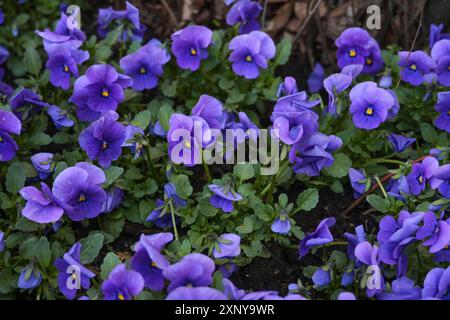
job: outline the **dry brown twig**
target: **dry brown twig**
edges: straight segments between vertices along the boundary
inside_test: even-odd
[[[166,0],[161,0],[162,4],[167,11],[169,15],[171,21],[175,28],[179,27],[178,26],[178,24],[177,20],[173,11],[168,4]]]
[[[296,42],[300,37],[310,20],[311,18],[315,13],[319,7],[322,1],[323,0],[317,0],[316,4],[313,6],[311,5],[312,8],[309,10],[308,15],[303,24],[297,33],[294,39],[294,42]]]

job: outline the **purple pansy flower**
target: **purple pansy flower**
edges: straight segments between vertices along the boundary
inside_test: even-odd
[[[89,67],[84,76],[79,77],[76,81],[74,87],[74,92],[70,101],[77,105],[77,114],[81,121],[93,121],[98,119],[104,111],[115,111],[117,107],[124,99],[124,88],[131,86],[134,81],[127,76],[118,73],[111,65],[105,64],[98,64]]]
[[[0,253],[4,251],[5,246],[4,239],[4,232],[1,232],[0,230]]]
[[[359,243],[355,248],[354,254],[357,260],[363,264],[367,266],[371,266],[375,271],[374,277],[372,279],[373,283],[370,283],[370,287],[367,288],[366,293],[368,297],[372,297],[376,294],[383,291],[385,287],[384,279],[379,267],[380,259],[378,254],[379,252],[377,245],[372,246],[368,241],[364,241]]]
[[[294,173],[303,174],[310,176],[318,176],[323,168],[331,166],[334,162],[333,153],[341,147],[343,142],[340,138],[333,135],[327,136],[321,133],[314,133],[299,143],[295,144],[290,151],[289,156],[289,160],[293,166]]]
[[[136,271],[131,270],[127,270],[125,264],[119,264],[113,269],[109,275],[107,280],[104,281],[101,287],[102,291],[104,295],[104,300],[131,300],[135,296],[136,296],[143,290],[144,286],[144,280],[140,273]]]
[[[208,27],[194,25],[190,25],[172,34],[171,38],[173,42],[172,45],[172,51],[176,58],[178,66],[183,69],[189,69],[192,71],[196,71],[200,66],[200,62],[208,57],[208,47],[212,41],[212,32]]]
[[[241,34],[251,33],[249,32],[260,30],[261,28],[258,18],[259,15],[263,9],[258,1],[242,0],[238,0],[232,7],[228,13],[226,17],[226,23],[231,26],[240,23],[239,30]]]
[[[378,88],[376,83],[368,81],[359,84],[352,88],[350,95],[351,104],[349,110],[352,115],[354,125],[358,128],[369,130],[379,127],[382,122],[386,121],[388,115],[388,111],[393,107],[395,101],[391,94],[384,89]]]
[[[416,163],[412,165],[412,169],[410,174],[406,177],[411,194],[415,195],[419,195],[425,189],[427,180],[434,183],[433,176],[439,165],[438,161],[434,157],[430,157],[425,158],[421,163]]]
[[[139,49],[135,52],[124,57],[120,61],[120,65],[127,75],[133,79],[133,84],[132,88],[137,91],[141,91],[145,89],[151,89],[157,87],[158,79],[163,73],[163,66],[171,59],[166,49],[163,48],[161,42],[156,39],[152,39],[149,43]]]
[[[178,262],[165,268],[163,271],[163,276],[171,282],[168,288],[168,293],[179,287],[185,286],[190,287],[200,287],[212,285],[212,277],[215,267],[213,260],[202,254],[196,253],[192,253],[185,256]]]
[[[222,129],[223,108],[223,104],[215,98],[211,96],[205,94],[201,95],[197,103],[191,111],[192,115],[200,117],[204,119],[207,123],[210,128],[218,129]]]
[[[171,115],[169,122],[170,128],[167,135],[168,145],[168,152],[172,161],[177,164],[183,163],[186,166],[193,166],[196,164],[201,164],[200,148],[210,144],[212,138],[210,129],[206,121],[202,118],[198,116],[188,116],[181,114],[175,113]]]
[[[287,214],[285,210],[282,210],[271,225],[271,230],[276,233],[281,234],[288,234],[291,229],[291,225],[288,214]]]
[[[291,95],[285,96],[277,100],[274,110],[271,116],[271,120],[273,124],[272,133],[284,143],[288,145],[293,145],[316,132],[318,129],[318,115],[310,109],[320,104],[320,100],[313,100],[309,101],[307,95],[304,91]]]
[[[221,292],[215,289],[207,287],[194,287],[196,288],[188,287],[179,287],[167,294],[166,300],[227,300],[227,297]]]
[[[362,242],[366,241],[366,236],[363,225],[360,225],[355,228],[355,234],[345,233],[344,234],[345,240],[346,238],[348,242],[347,249],[347,253],[348,257],[352,260],[356,259],[354,252],[357,245]]]
[[[145,221],[151,221],[160,228],[165,228],[173,226],[173,222],[170,213],[170,202],[172,203],[174,208],[185,207],[187,203],[184,199],[180,198],[177,194],[175,185],[171,183],[164,184],[164,201],[160,199],[156,199],[156,207],[150,214]]]
[[[79,136],[79,143],[81,147],[87,154],[91,160],[97,160],[100,166],[107,168],[111,165],[111,162],[116,160],[120,157],[122,149],[121,148],[125,138],[125,126],[116,121],[118,118],[118,114],[113,111],[109,111],[104,113],[99,119],[95,121],[87,128],[82,131]]]
[[[402,277],[397,279],[392,282],[392,292],[383,292],[377,295],[378,300],[420,300],[421,296],[421,287],[415,286],[414,281],[406,277]]]
[[[82,42],[78,42],[75,46],[72,42],[66,42],[61,44],[51,44],[47,45],[46,49],[49,58],[47,61],[46,66],[50,73],[50,77],[49,79],[52,85],[56,87],[60,87],[66,91],[70,86],[71,76],[78,77],[78,65],[89,59],[89,52],[77,49]]]
[[[354,190],[354,191],[353,195],[356,200],[358,198],[366,192],[370,186],[370,181],[362,171],[354,169],[355,168],[350,168],[349,171],[349,177],[351,185]]]
[[[336,101],[336,99],[339,99],[339,95],[347,89],[349,88],[353,80],[352,76],[346,74],[338,73],[337,74],[333,74],[326,78],[323,83],[324,87],[328,94],[329,100],[327,108],[327,112],[328,112],[334,115],[342,113],[342,107],[338,108],[339,104],[339,100]]]
[[[104,172],[96,166],[86,162],[81,162],[72,167],[68,168],[59,173],[54,181],[52,190],[54,196],[57,200],[58,204],[61,205],[68,215],[73,221],[80,221],[87,218],[93,218],[99,215],[102,210],[103,204],[106,200],[106,194],[101,186],[106,180]]]
[[[228,187],[225,187],[214,184],[210,184],[212,185],[208,185],[209,189],[214,193],[209,200],[211,205],[219,209],[226,213],[231,213],[234,209],[233,203],[242,200],[243,198],[242,196],[233,190]]]
[[[392,85],[393,80],[391,75],[389,74],[387,75],[383,75],[380,79],[378,83],[378,85],[379,87],[387,89],[391,87]]]
[[[232,69],[237,75],[245,77],[247,79],[254,79],[258,77],[261,69],[267,69],[268,65],[268,60],[272,59],[275,56],[276,48],[274,43],[270,36],[263,32],[259,31],[253,31],[248,34],[239,35],[233,38],[229,44],[229,48],[232,52],[228,60],[232,63]]]
[[[15,157],[18,147],[17,143],[13,140],[10,134],[20,135],[21,129],[21,121],[12,113],[4,110],[0,110],[0,162],[3,162],[11,160]]]
[[[90,286],[90,279],[95,277],[95,274],[80,263],[80,256],[81,244],[77,241],[70,249],[68,252],[64,253],[63,257],[55,260],[54,264],[58,271],[58,285],[60,290],[67,299],[72,300],[75,298],[78,291],[81,287],[87,290]]]
[[[434,45],[431,52],[431,56],[433,60],[436,64],[436,69],[435,71],[437,75],[439,83],[443,86],[450,86],[450,39],[441,40]]]
[[[86,40],[86,36],[83,31],[77,28],[69,29],[67,26],[67,21],[68,17],[65,13],[61,11],[61,17],[56,26],[54,32],[49,29],[45,29],[44,31],[36,31],[37,35],[44,39],[44,48],[52,44],[61,44],[69,42],[75,44],[79,47],[84,40]]]
[[[288,76],[286,77],[285,77],[283,82],[279,85],[277,92],[277,98],[279,98],[283,96],[289,96],[298,93],[298,89],[297,84],[295,78]]]
[[[43,152],[45,153],[39,153],[35,154],[30,158],[33,166],[38,173],[41,180],[45,180],[53,173],[54,169],[53,154],[51,153],[47,153]]]
[[[4,22],[4,19],[5,17],[3,12],[0,8],[0,24],[1,26]]]
[[[401,153],[402,152],[408,148],[411,144],[413,144],[416,140],[415,138],[411,138],[401,135],[394,134],[390,134],[387,138],[388,140],[391,144],[395,152]]]
[[[36,287],[40,285],[42,281],[42,275],[40,271],[34,264],[30,264],[21,270],[18,281],[17,286],[21,289],[31,289]]]
[[[329,229],[331,227],[336,223],[336,219],[332,217],[331,218],[327,218],[321,221],[314,232],[306,235],[301,242],[299,248],[299,254],[300,258],[304,257],[308,253],[311,248],[329,243],[333,241],[334,239]]]
[[[319,267],[314,273],[312,277],[312,280],[315,286],[319,287],[323,287],[328,286],[331,282],[331,277],[330,270],[329,268],[325,268]]]
[[[436,24],[431,24],[430,28],[429,43],[429,47],[432,48],[433,48],[436,43],[441,40],[446,39],[450,39],[450,34],[443,34],[442,32],[444,28],[444,24],[434,25]]]
[[[124,193],[122,189],[117,187],[114,187],[106,191],[106,200],[103,204],[102,211],[102,213],[110,213],[120,205],[121,205],[124,199]]]
[[[422,245],[430,247],[429,252],[434,254],[438,252],[447,247],[450,243],[450,224],[445,220],[438,220],[434,212],[426,212],[423,218],[423,226],[418,229],[416,236],[418,240],[424,240]]]
[[[25,206],[22,211],[22,215],[34,222],[39,223],[53,223],[59,220],[65,211],[61,208],[59,206],[49,187],[45,183],[41,182],[41,187],[42,191],[32,186],[28,186],[21,189],[19,193],[27,202]]]
[[[71,127],[74,125],[74,121],[68,118],[67,115],[67,111],[65,111],[61,110],[58,106],[53,105],[49,105],[46,111],[47,113],[51,118],[53,122],[57,129],[61,128],[62,127]]]
[[[382,57],[380,48],[377,42],[374,40],[372,45],[367,56],[365,58],[365,62],[362,71],[363,74],[375,75],[382,70],[384,66],[384,62]]]
[[[424,76],[430,73],[436,66],[435,62],[425,53],[422,51],[415,51],[410,53],[407,51],[402,51],[398,53],[400,58],[399,65],[402,68],[401,72],[401,76],[402,80],[411,84],[414,86],[420,86],[424,81]]]
[[[450,92],[441,92],[439,93],[438,94],[438,101],[435,107],[435,111],[439,112],[439,116],[434,120],[434,125],[438,128],[447,132],[450,133]]]
[[[220,236],[217,241],[213,251],[213,255],[216,259],[227,258],[232,258],[240,255],[241,250],[240,247],[240,241],[241,239],[237,234],[228,233]]]
[[[155,291],[161,291],[164,287],[164,279],[162,271],[171,264],[168,261],[160,251],[170,242],[174,239],[172,233],[158,233],[146,236],[142,234],[139,241],[135,247],[135,253],[131,260],[131,265],[132,269],[140,273],[144,279],[145,287]]]
[[[450,197],[450,164],[448,164],[440,167],[435,170],[433,178],[437,180],[437,186],[439,191],[445,198],[449,199]],[[436,185],[434,186],[431,187],[436,187]]]
[[[308,91],[311,93],[315,93],[319,92],[322,88],[325,74],[325,72],[321,64],[317,62],[312,71],[308,77],[307,82],[308,87]]]
[[[446,300],[450,300],[450,266],[445,269],[441,268],[434,268],[429,271],[424,281],[424,285],[422,291],[422,298],[425,299],[436,298]]]
[[[356,297],[353,293],[349,292],[341,292],[339,295],[337,300],[357,300]]]
[[[368,74],[372,65],[373,66],[375,59],[378,61],[378,55],[380,55],[379,48],[377,42],[372,38],[368,32],[361,28],[349,28],[343,31],[341,35],[336,39],[335,44],[338,48],[337,53],[338,65],[341,69],[348,65],[363,65]],[[366,59],[372,59],[367,63]]]

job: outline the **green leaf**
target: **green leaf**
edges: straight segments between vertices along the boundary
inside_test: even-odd
[[[50,245],[47,238],[43,235],[39,240],[35,237],[30,238],[23,243],[20,247],[20,253],[22,257],[29,260],[36,259],[40,266],[44,268],[48,267],[51,261],[51,254]]]
[[[189,180],[188,176],[184,175],[177,175],[173,180],[174,186],[175,184],[177,194],[182,198],[186,199],[192,195],[193,189],[189,181]]]
[[[134,125],[144,130],[149,126],[151,120],[152,114],[150,110],[145,110],[140,112],[139,112],[131,122]]]
[[[288,202],[288,198],[286,194],[284,193],[279,195],[279,198],[278,202],[281,207],[284,208],[287,206]]]
[[[38,76],[42,67],[42,62],[38,52],[37,52],[35,48],[31,47],[28,47],[25,51],[23,61],[27,69],[27,71],[34,75]]]
[[[244,181],[253,178],[255,173],[252,165],[247,163],[243,163],[245,164],[239,164],[235,165],[233,171],[234,175],[240,179],[242,181]]]
[[[104,240],[104,236],[101,232],[97,232],[92,234],[87,237],[80,240],[81,246],[80,262],[83,264],[88,264],[93,262],[97,257],[100,251],[103,246]]]
[[[161,126],[167,131],[169,128],[169,120],[173,112],[173,111],[172,107],[168,104],[163,104],[159,110],[158,113],[158,119],[160,123]]]
[[[283,65],[287,63],[291,54],[292,48],[292,44],[291,40],[285,38],[279,42],[276,49],[277,53],[276,52],[275,64],[278,65]]]
[[[112,166],[105,170],[106,180],[106,181],[103,186],[105,188],[109,187],[112,184],[124,173],[124,169],[120,167],[116,166]]]
[[[102,45],[97,48],[95,52],[95,60],[98,61],[106,62],[111,56],[112,55],[112,51],[110,47],[108,46]]]
[[[370,194],[372,195],[367,196],[366,200],[370,205],[379,211],[379,212],[384,213],[388,212],[390,205],[389,201],[386,199],[380,196],[375,194]]]
[[[52,139],[48,134],[41,132],[31,136],[29,142],[32,146],[42,146],[50,144],[52,141]]]
[[[299,195],[297,199],[297,205],[301,210],[306,211],[310,211],[315,208],[319,200],[319,196],[318,191],[317,189],[308,189],[299,194]]]
[[[167,80],[163,82],[160,87],[163,94],[168,97],[170,98],[175,96],[177,92],[178,81],[172,81],[170,84],[169,80]]]
[[[109,252],[105,257],[102,264],[101,265],[101,270],[100,274],[102,279],[104,280],[108,278],[108,276],[115,266],[121,264],[121,260],[119,258],[115,253],[111,252]]]
[[[337,178],[341,178],[346,176],[348,173],[350,167],[351,167],[352,163],[351,159],[346,155],[342,153],[339,153],[334,156],[335,161],[331,167],[325,169],[326,172],[333,177]]]
[[[427,123],[422,123],[421,126],[421,134],[424,140],[429,143],[433,144],[437,141],[438,137],[438,134],[436,130],[431,124]]]
[[[7,191],[12,194],[17,194],[19,190],[23,188],[25,183],[26,178],[26,174],[24,169],[22,165],[20,163],[16,162],[9,167],[7,172],[6,179],[5,183]]]
[[[243,225],[237,227],[236,230],[238,233],[243,234],[248,234],[252,232],[253,230],[253,223],[250,217],[245,217],[243,224]]]

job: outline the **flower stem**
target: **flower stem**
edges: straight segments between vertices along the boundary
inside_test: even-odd
[[[209,167],[203,160],[203,165],[206,175],[208,182],[210,183],[212,182],[212,178],[209,168]]]
[[[387,200],[388,196],[383,186],[383,185],[378,176],[375,176],[375,179],[384,196]]]
[[[176,242],[177,241],[179,240],[178,233],[177,229],[175,215],[173,206],[172,201],[173,200],[169,200],[169,204],[171,213],[173,228],[174,233],[175,237]]]

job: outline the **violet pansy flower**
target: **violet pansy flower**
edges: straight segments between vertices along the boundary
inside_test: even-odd
[[[436,43],[441,40],[446,39],[450,39],[450,34],[446,34],[442,33],[442,32],[444,28],[444,24],[434,25],[436,24],[431,24],[430,28],[429,43],[429,48],[433,48]]]
[[[438,101],[435,107],[435,111],[439,112],[439,116],[434,120],[434,125],[438,128],[447,132],[450,133],[450,92],[441,92],[439,93],[438,94]]]
[[[42,281],[42,275],[40,271],[36,266],[36,265],[32,263],[27,266],[21,270],[17,284],[18,288],[23,289],[32,289],[40,285]]]
[[[146,236],[142,234],[139,241],[135,247],[135,253],[131,260],[131,265],[132,269],[140,273],[144,280],[145,286],[151,290],[158,291],[162,290],[164,287],[164,277],[162,273],[164,269],[170,265],[168,261],[160,251],[170,242],[174,239],[172,233],[158,233]]]
[[[418,195],[424,190],[426,186],[426,182],[430,181],[433,185],[438,182],[432,178],[439,166],[439,162],[435,158],[430,156],[426,158],[420,163],[416,163],[412,165],[412,169],[410,173],[406,177],[408,184],[410,192],[414,195]]]
[[[62,205],[71,220],[76,221],[80,221],[87,218],[93,218],[99,215],[102,210],[103,204],[106,200],[106,194],[102,186],[106,179],[104,172],[96,166],[86,162],[80,162],[74,166],[66,169],[59,173],[54,181],[52,191],[59,205]]]
[[[74,121],[68,118],[67,113],[67,111],[64,111],[57,106],[53,105],[49,105],[46,111],[48,115],[49,115],[57,129],[61,128],[62,127],[71,127],[74,125]]]
[[[168,293],[179,287],[187,286],[190,287],[200,287],[212,285],[212,277],[215,267],[213,260],[202,254],[196,253],[192,253],[183,257],[180,261],[165,268],[163,271],[163,276],[171,282],[168,288]]]
[[[440,85],[445,86],[450,86],[450,39],[445,39],[437,42],[433,47],[431,52],[431,56],[433,60],[436,64],[436,70],[435,70]]]
[[[171,35],[172,42],[172,53],[175,55],[178,66],[183,69],[189,69],[192,71],[196,71],[200,66],[200,62],[208,57],[208,48],[212,41],[212,32],[208,27],[194,25],[190,25],[178,31]]]
[[[370,186],[370,181],[362,171],[354,169],[355,168],[350,168],[349,171],[349,177],[351,185],[354,191],[353,196],[356,200],[358,198],[366,192]]]
[[[4,232],[1,232],[0,230],[0,253],[4,251],[5,246],[4,239]]]
[[[400,58],[399,65],[402,69],[401,72],[401,76],[402,80],[409,83],[414,86],[420,86],[424,81],[424,76],[430,73],[436,66],[435,62],[425,53],[422,51],[415,51],[410,53],[406,51],[402,51],[398,53]]]
[[[268,60],[272,59],[275,56],[276,48],[274,43],[270,36],[263,32],[259,31],[253,31],[248,34],[239,35],[233,38],[229,44],[229,48],[232,52],[229,59],[232,64],[232,69],[237,75],[245,77],[247,79],[254,79],[258,77],[260,73],[260,69],[267,69],[268,65]]]
[[[74,93],[70,99],[77,107],[77,114],[81,121],[93,121],[98,119],[105,111],[115,111],[117,107],[124,99],[124,89],[132,85],[133,80],[127,76],[118,73],[112,65],[104,64],[98,64],[89,67],[84,76],[79,77],[76,81],[74,87]]]
[[[437,188],[441,194],[443,196],[448,199],[450,198],[450,164],[446,164],[438,168],[434,171],[434,175],[433,178],[439,181],[436,182]],[[435,186],[431,186],[436,189],[436,184]]]
[[[241,250],[240,247],[240,241],[241,239],[237,234],[228,233],[220,236],[217,241],[214,247],[213,251],[213,255],[216,259],[227,258],[232,258],[240,255]]]
[[[177,194],[175,185],[171,183],[164,184],[164,201],[160,199],[156,199],[156,207],[150,214],[145,221],[151,221],[160,228],[172,227],[173,223],[172,218],[170,212],[172,204],[174,208],[185,207],[187,203],[184,199],[180,198]]]
[[[258,1],[242,0],[237,0],[231,8],[226,17],[226,23],[231,26],[232,26],[238,23],[240,24],[239,30],[241,34],[245,34],[254,31],[260,30],[261,28],[258,18],[263,9]]]
[[[58,271],[58,285],[60,290],[67,299],[72,300],[76,297],[78,290],[82,288],[87,290],[90,286],[90,279],[94,278],[95,274],[81,264],[80,259],[81,244],[77,241],[70,249],[68,252],[64,253],[63,257],[55,260],[54,264]]]
[[[12,113],[4,110],[0,110],[0,162],[3,162],[11,160],[15,157],[18,147],[17,143],[13,140],[10,134],[20,135],[21,129],[21,121]]]
[[[329,167],[335,162],[332,154],[342,146],[342,140],[338,137],[333,135],[327,136],[321,133],[317,132],[308,137],[299,143],[295,144],[291,149],[289,153],[289,160],[293,167],[294,172],[298,174],[304,174],[310,176],[318,176],[323,168]]]
[[[166,50],[162,46],[161,42],[156,39],[152,39],[149,43],[139,49],[135,52],[124,57],[120,61],[120,65],[127,75],[133,79],[133,83],[132,88],[137,91],[141,91],[145,89],[151,89],[157,87],[158,79],[163,73],[163,66],[170,60],[170,56]]]
[[[303,239],[300,244],[299,249],[299,254],[300,258],[304,257],[308,253],[311,248],[329,243],[333,241],[334,239],[329,229],[331,227],[336,223],[336,219],[331,217],[332,218],[327,218],[321,221],[314,232],[307,234]]]
[[[415,286],[414,281],[405,276],[397,279],[392,282],[392,292],[383,292],[377,295],[378,300],[420,300],[421,296],[421,287]]]
[[[106,191],[106,200],[103,204],[102,211],[100,212],[105,213],[110,213],[122,204],[124,199],[124,193],[122,189],[117,187],[113,187]]]
[[[289,217],[286,211],[282,210],[271,225],[271,230],[276,233],[281,234],[288,234],[291,229],[291,223],[289,219]]]
[[[438,252],[447,247],[450,243],[450,224],[445,220],[438,220],[434,212],[427,212],[423,217],[423,226],[418,229],[416,236],[418,240],[424,240],[423,245],[429,247],[429,252],[434,254]]]
[[[317,62],[312,71],[308,77],[307,82],[308,87],[308,91],[311,93],[315,93],[319,92],[322,88],[325,74],[325,72],[321,64]]]
[[[45,183],[41,182],[41,191],[36,188],[32,186],[28,186],[21,189],[19,193],[27,202],[25,206],[22,211],[22,215],[34,222],[43,224],[46,223],[53,223],[58,221],[63,215],[64,211],[58,204],[49,187]]]
[[[288,76],[287,76],[279,86],[277,92],[277,98],[279,98],[285,96],[289,96],[298,93],[298,89],[297,84],[295,78]]]
[[[450,266],[445,269],[441,268],[434,268],[429,271],[425,278],[423,287],[422,292],[422,298],[425,299],[435,298],[447,300],[450,298]]]
[[[111,162],[116,160],[120,157],[122,149],[122,145],[125,140],[125,126],[116,121],[118,118],[118,114],[113,111],[109,111],[104,113],[99,119],[95,121],[87,128],[82,131],[79,136],[79,142],[81,147],[87,154],[91,160],[97,160],[100,166],[107,168],[111,165]]]
[[[369,82],[362,82],[351,89],[350,96],[351,104],[349,110],[352,115],[353,122],[356,127],[362,129],[371,130],[379,127],[387,118],[389,110],[394,106],[395,101],[391,94],[384,89],[378,88],[376,83],[368,81]]]
[[[337,74],[333,74],[326,78],[323,83],[324,87],[328,94],[329,98],[327,109],[327,113],[328,112],[334,115],[342,112],[342,108],[339,102],[339,95],[351,86],[353,80],[352,76],[346,74],[338,73]]]
[[[387,139],[389,139],[388,140],[392,146],[395,152],[400,153],[404,151],[412,144],[417,140],[414,138],[410,138],[402,135],[394,134],[390,134]]]
[[[213,288],[207,287],[179,287],[167,294],[166,300],[227,300],[225,294]]]
[[[54,170],[53,154],[44,152],[43,153],[39,153],[35,154],[30,158],[33,166],[38,173],[39,177],[41,180],[45,180],[51,175]]]
[[[233,190],[228,187],[219,186],[219,185],[212,184],[208,185],[209,189],[213,192],[213,194],[210,199],[210,204],[216,208],[221,209],[223,212],[228,213],[232,212],[234,209],[233,203],[242,200],[243,198],[242,196]]]
[[[142,291],[144,287],[144,280],[140,273],[136,271],[131,270],[127,270],[125,264],[119,264],[112,270],[108,277],[108,279],[103,282],[101,288],[104,295],[104,300],[129,300],[133,299],[133,297],[138,295]]]
[[[201,95],[197,103],[192,110],[192,115],[200,117],[204,119],[207,123],[210,128],[219,129],[223,128],[221,123],[223,116],[223,105],[220,101],[213,97],[205,94]]]

